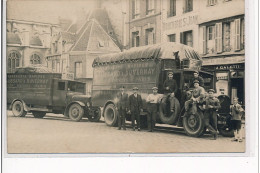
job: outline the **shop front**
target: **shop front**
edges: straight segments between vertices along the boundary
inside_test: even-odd
[[[245,66],[244,62],[239,61],[238,62],[236,58],[236,62],[231,62],[223,60],[218,64],[216,63],[208,63],[206,59],[203,63],[202,70],[210,72],[214,74],[214,79],[215,87],[217,95],[228,95],[232,101],[234,97],[238,97],[239,98],[239,102],[245,105]],[[225,63],[230,63],[228,64],[223,64]]]

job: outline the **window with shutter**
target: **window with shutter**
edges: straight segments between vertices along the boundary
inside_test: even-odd
[[[203,54],[207,54],[207,37],[206,39],[207,34],[206,30],[206,26],[202,26],[203,34]]]
[[[245,26],[244,19],[242,19],[241,22],[241,49],[244,49],[245,43]]]
[[[222,23],[216,23],[215,28],[215,48],[218,53],[221,53],[222,51]]]
[[[240,37],[240,19],[237,19],[233,22],[235,22],[235,50],[240,50],[240,46],[241,42]]]
[[[168,13],[168,17],[171,17],[176,15],[176,0],[169,0],[169,1],[168,5],[169,3]]]

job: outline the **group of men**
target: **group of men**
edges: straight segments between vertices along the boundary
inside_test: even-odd
[[[125,131],[126,129],[125,120],[126,114],[127,112],[131,114],[132,128],[135,132],[136,127],[135,125],[137,125],[137,130],[139,131],[141,130],[140,123],[140,113],[143,112],[143,104],[142,100],[141,95],[137,93],[139,88],[135,87],[133,89],[133,94],[132,94],[128,97],[128,93],[125,93],[125,89],[123,85],[120,88],[120,94],[119,92],[117,96],[117,100],[116,109],[117,109],[119,114],[118,117],[118,130],[121,130],[122,127]],[[148,131],[153,133],[156,120],[157,109],[157,105],[160,101],[160,97],[158,93],[158,88],[156,87],[152,87],[153,93],[148,95],[147,99],[146,99],[148,107],[147,106],[148,114],[147,120],[148,126]],[[135,123],[136,120],[136,124]]]
[[[192,91],[187,91],[187,95],[189,95],[185,102],[185,112],[184,116],[188,116],[191,114],[197,114],[197,109],[201,109],[202,112],[204,112],[204,121],[205,126],[213,136],[213,139],[217,139],[218,130],[217,129],[217,110],[221,108],[219,100],[214,96],[214,89],[209,89],[207,94],[204,88],[204,82],[203,78],[199,76],[199,72],[195,70],[193,79],[191,80],[188,88],[193,88]],[[116,107],[119,113],[118,127],[119,131],[121,128],[126,129],[125,124],[125,117],[127,112],[131,114],[132,126],[133,130],[135,130],[135,119],[137,123],[137,128],[139,132],[141,130],[140,125],[140,114],[143,110],[143,104],[141,96],[137,93],[139,88],[135,87],[133,88],[133,92],[128,99],[128,94],[125,93],[123,85],[120,89],[120,92],[117,96],[118,101]],[[175,96],[178,90],[178,86],[176,81],[173,77],[173,73],[169,71],[168,76],[163,85],[165,97],[162,98],[158,93],[158,87],[152,87],[153,93],[148,95],[146,99],[147,105],[148,117],[147,115],[148,131],[154,131],[158,106],[159,101],[165,104],[169,99],[170,105],[170,109],[172,113],[174,110],[173,104],[171,102]],[[235,131],[235,137],[234,141],[242,142],[241,131],[241,114],[243,111],[242,107],[238,103],[238,98],[234,98],[234,105],[231,106],[232,123]]]

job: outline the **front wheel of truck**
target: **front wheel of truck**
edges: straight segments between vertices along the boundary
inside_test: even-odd
[[[196,114],[191,114],[187,113],[183,118],[183,126],[185,131],[187,135],[194,137],[198,137],[202,135],[204,131],[204,120],[203,113],[198,111],[198,112],[194,113]]]
[[[108,126],[117,126],[118,114],[118,110],[117,112],[116,108],[114,104],[108,104],[105,108],[104,112],[104,116],[105,122]]]
[[[12,111],[14,116],[21,117],[25,117],[25,116],[27,113],[24,109],[23,103],[20,101],[15,101],[12,106]]]
[[[34,111],[32,113],[35,118],[43,118],[46,114],[46,112]]]
[[[69,118],[74,121],[80,121],[82,118],[84,114],[84,109],[79,104],[75,103],[73,104],[69,107]]]

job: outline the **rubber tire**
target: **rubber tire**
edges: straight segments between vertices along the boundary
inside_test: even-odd
[[[222,128],[220,128],[218,129],[220,134],[225,137],[234,137],[234,130],[232,129],[226,130]]]
[[[172,124],[176,123],[176,122],[178,119],[180,115],[180,104],[178,100],[179,99],[175,99],[176,103],[175,101],[175,110],[176,108],[175,112],[174,112],[169,116],[165,116],[164,112],[163,111],[163,106],[164,106],[162,102],[159,106],[159,117],[161,121],[162,122],[166,124]]]
[[[84,114],[84,109],[77,103],[72,104],[69,108],[69,118],[74,121],[78,121],[77,122],[81,120]],[[74,115],[75,114],[77,115]]]
[[[34,111],[32,113],[35,118],[43,118],[46,114],[46,112]]]
[[[23,103],[20,101],[15,101],[12,106],[12,111],[14,116],[21,117],[25,117],[25,116],[27,113],[24,109]],[[18,109],[20,110],[17,110]]]
[[[183,119],[183,126],[185,131],[188,136],[197,137],[198,137],[202,136],[205,128],[203,127],[205,126],[204,121],[204,117],[202,112],[200,111],[198,112],[194,115],[188,114],[188,116],[184,116]],[[193,131],[188,122],[190,119],[191,121],[192,116],[197,119],[197,122],[195,123],[196,129],[194,130]]]
[[[94,112],[94,118],[92,115],[88,115],[88,120],[91,122],[98,122],[100,120],[101,116],[101,110],[100,109],[92,111]]]
[[[118,125],[118,110],[117,112],[116,108],[114,104],[109,104],[105,107],[104,111],[104,115],[105,123],[109,126],[114,126],[114,127]]]

